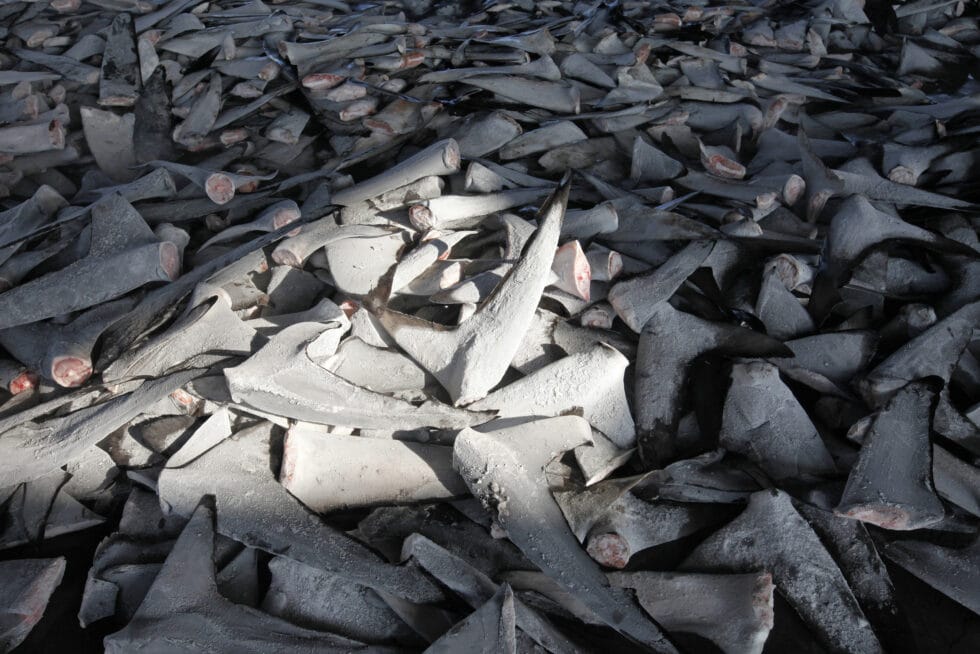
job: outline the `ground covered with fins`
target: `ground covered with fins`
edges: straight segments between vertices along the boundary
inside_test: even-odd
[[[962,0],[745,0],[467,0],[8,0],[0,9],[0,653],[69,652],[699,653],[973,654],[980,645],[980,5]]]

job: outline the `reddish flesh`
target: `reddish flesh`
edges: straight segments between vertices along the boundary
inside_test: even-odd
[[[221,205],[225,204],[233,199],[236,190],[233,182],[228,176],[222,173],[214,173],[209,176],[205,183],[205,191],[208,197],[217,204]]]
[[[280,209],[275,212],[273,220],[273,228],[278,229],[297,220],[302,216],[298,210],[288,209]]]
[[[54,380],[58,385],[67,388],[72,388],[80,386],[91,377],[93,371],[91,361],[77,357],[71,356],[61,356],[54,359],[52,363],[51,373]]]
[[[601,565],[612,568],[621,569],[627,565],[630,555],[629,545],[621,535],[614,533],[607,533],[590,538],[587,550],[590,556]]]
[[[840,514],[846,517],[873,524],[885,529],[900,530],[909,530],[911,517],[908,512],[898,507],[884,506],[860,506],[852,508]]]
[[[314,73],[305,76],[302,80],[302,84],[305,88],[312,89],[329,89],[338,85],[346,79],[346,77],[331,73]]]
[[[710,155],[707,166],[711,172],[720,177],[734,179],[743,179],[746,173],[744,166],[721,155]]]
[[[167,241],[161,242],[160,255],[160,265],[170,280],[176,280],[180,275],[181,264],[179,251],[174,243]]]
[[[28,371],[23,371],[9,383],[8,388],[9,392],[14,395],[36,388],[40,378],[35,373]]]

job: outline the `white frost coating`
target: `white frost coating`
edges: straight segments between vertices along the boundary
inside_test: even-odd
[[[320,513],[379,504],[438,500],[466,494],[468,489],[452,468],[452,448],[443,446],[349,436],[314,434],[306,430],[289,431],[285,441],[280,481],[288,491],[313,511]]]
[[[526,247],[520,261],[512,268],[487,301],[466,321],[456,327],[446,327],[369,303],[369,307],[398,345],[436,377],[449,393],[456,405],[463,405],[482,398],[503,376],[533,318],[537,304],[548,280],[568,196],[570,182],[567,176],[564,183],[545,203],[541,210],[538,229]]]
[[[499,524],[528,558],[571,593],[576,594],[608,625],[659,653],[677,651],[654,623],[647,619],[628,597],[610,588],[600,569],[581,548],[547,486],[544,471],[546,465],[561,453],[590,440],[590,429],[583,419],[570,416],[525,422],[514,426],[495,429],[489,424],[486,434],[465,428],[457,437],[454,446],[454,466],[478,499],[495,514]]]
[[[531,415],[556,416],[578,407],[582,408],[584,416],[594,428],[601,432],[619,448],[631,448],[635,442],[635,428],[628,405],[624,387],[624,373],[630,361],[611,346],[597,344],[586,352],[571,355],[548,365],[470,405],[471,410],[497,410],[499,417],[514,417]]]
[[[608,575],[613,585],[637,590],[637,600],[648,613],[669,631],[695,633],[712,641],[726,654],[761,654],[774,620],[773,603],[774,586],[771,575],[766,572],[736,575],[717,575],[651,572],[617,572]]]
[[[410,183],[427,176],[452,174],[459,171],[460,161],[459,145],[452,139],[447,139],[433,144],[421,152],[378,175],[334,194],[333,202],[342,206],[349,206]]]

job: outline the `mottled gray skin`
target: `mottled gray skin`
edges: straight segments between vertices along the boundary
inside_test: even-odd
[[[127,107],[135,104],[140,88],[140,75],[132,15],[126,12],[119,12],[109,27],[102,65],[99,89],[99,104],[104,106]]]
[[[462,652],[471,652],[477,654],[516,654],[515,615],[515,602],[512,588],[506,583],[501,585],[493,597],[462,621],[458,623],[438,640],[425,650],[425,654],[454,654]]]
[[[16,252],[16,248],[7,247],[22,239],[29,237],[45,224],[53,218],[55,213],[68,204],[54,188],[42,184],[32,196],[14,207],[0,213],[0,263],[6,260]]]
[[[582,352],[573,354],[548,365],[492,393],[485,398],[468,406],[473,410],[496,410],[500,417],[516,417],[530,415],[550,416],[563,414],[581,406],[583,417],[619,447],[628,448],[635,444],[635,428],[626,398],[623,378],[629,362],[626,357],[610,346],[600,343]]]
[[[539,213],[539,226],[520,259],[492,294],[469,319],[460,325],[450,328],[381,307],[379,298],[370,298],[366,305],[400,346],[440,381],[458,406],[483,398],[501,380],[521,343],[523,334],[532,322],[537,305],[550,277],[550,268],[556,247],[570,188],[570,177],[566,176],[562,186],[546,200]]]
[[[651,572],[642,571],[608,573],[612,585],[634,589],[641,605],[654,619],[673,631],[699,634],[715,643],[727,654],[761,654],[769,633],[773,626],[773,593],[775,589],[770,574],[766,572],[732,575]]]
[[[636,364],[635,398],[637,437],[641,455],[648,464],[668,461],[676,455],[675,428],[681,412],[687,367],[698,356],[711,352],[745,356],[790,355],[789,351],[779,341],[749,329],[723,323],[715,323],[675,309],[665,301],[653,306],[653,312],[641,332]]]
[[[975,613],[980,615],[980,596],[976,591],[980,584],[980,537],[974,535],[971,542],[965,547],[943,547],[927,541],[898,538],[881,537],[883,555],[940,592],[961,604]]]
[[[858,460],[851,471],[841,499],[835,511],[839,515],[869,522],[885,529],[908,530],[920,529],[941,521],[945,516],[945,510],[933,487],[930,427],[936,392],[925,383],[912,382],[896,393],[874,419],[864,440]]]
[[[352,583],[344,577],[302,564],[286,557],[276,556],[269,563],[271,581],[261,604],[262,610],[302,626],[330,631],[346,637],[370,643],[417,643],[422,641],[384,602],[377,592],[367,587]]]
[[[639,333],[654,314],[656,303],[668,300],[684,282],[705,260],[711,252],[714,243],[707,241],[694,241],[672,256],[663,264],[650,272],[615,284],[610,290],[608,297],[618,316],[635,332]]]
[[[315,423],[364,428],[391,429],[410,429],[420,427],[432,427],[456,429],[488,420],[494,414],[473,412],[432,401],[418,406],[406,401],[354,385],[317,364],[308,353],[308,347],[330,329],[318,323],[300,323],[284,329],[241,365],[224,370],[233,399],[245,405],[271,414]]]
[[[183,275],[175,282],[149,292],[132,311],[111,326],[104,335],[101,355],[95,367],[102,369],[113,361],[134,342],[154,327],[163,324],[181,308],[181,301],[201,282],[223,269],[285,236],[296,224],[291,224],[247,242],[208,262],[197,266]]]
[[[736,363],[732,369],[732,382],[724,405],[719,443],[726,449],[743,454],[755,462],[775,480],[786,481],[811,479],[834,475],[836,469],[833,460],[816,428],[789,388],[781,381],[777,368],[771,364],[763,362]]]
[[[38,621],[42,618],[50,597],[62,580],[66,563],[63,557],[47,559],[28,559],[12,560],[0,562],[0,612],[4,617],[0,625],[0,651],[9,652],[23,642]]]
[[[305,564],[343,575],[352,581],[418,602],[438,601],[444,595],[432,582],[412,568],[393,566],[356,541],[325,523],[305,508],[280,485],[271,469],[270,425],[260,425],[245,430],[226,439],[184,467],[164,469],[159,478],[159,494],[162,502],[180,515],[191,516],[201,496],[215,495],[218,531],[250,546],[291,558]]]
[[[176,322],[165,332],[151,339],[138,348],[128,351],[103,372],[103,381],[114,382],[133,377],[150,377],[159,375],[178,366],[206,367],[219,360],[232,356],[247,356],[265,340],[251,328],[238,319],[224,300],[217,298],[192,309],[180,320]]]
[[[390,168],[382,174],[337,192],[333,196],[333,202],[342,206],[349,206],[410,183],[426,176],[451,174],[459,171],[460,161],[459,145],[452,139],[446,139],[433,144],[421,152]]]
[[[628,597],[610,587],[599,567],[582,549],[567,524],[546,483],[544,468],[556,455],[589,440],[589,429],[581,419],[569,416],[535,421],[482,433],[467,429],[458,434],[454,447],[454,465],[475,496],[496,514],[497,521],[526,556],[569,592],[577,596],[609,626],[653,651],[666,653],[677,651],[655,623],[646,617]]]
[[[849,279],[851,270],[871,250],[891,241],[901,241],[940,251],[976,256],[976,252],[967,246],[906,222],[895,216],[876,209],[864,195],[853,195],[843,202],[831,221],[823,255],[825,259],[814,284],[813,299],[809,308],[811,313],[818,322],[824,319],[838,299],[837,288]]]
[[[158,653],[199,652],[264,654],[309,653],[336,653],[358,651],[366,648],[365,644],[332,634],[305,629],[247,606],[235,603],[223,597],[218,591],[214,559],[214,512],[203,502],[194,511],[132,620],[126,627],[104,639],[106,653],[121,654],[137,651]],[[385,648],[373,648],[373,651],[398,651]]]
[[[881,406],[900,389],[913,380],[929,377],[936,377],[948,382],[963,351],[969,342],[980,317],[980,301],[974,301],[951,314],[903,345],[858,382],[859,389],[867,402],[872,406]]]
[[[411,558],[474,609],[488,601],[498,589],[498,585],[481,571],[420,534],[416,533],[405,539],[402,548],[402,559]],[[583,651],[559,631],[538,611],[515,598],[516,624],[539,645],[549,651],[558,654],[576,654]]]
[[[31,280],[0,295],[0,329],[26,324],[86,308],[111,300],[148,283],[174,280],[179,274],[178,247],[168,241],[159,241],[132,206],[117,193],[106,197],[93,207],[92,244],[87,256],[61,269]]]
[[[782,491],[766,490],[753,494],[745,511],[725,527],[711,536],[695,549],[681,565],[681,570],[743,572],[770,570],[777,588],[828,649],[837,652],[882,653],[882,648],[836,563],[807,523],[793,507],[790,497]]]
[[[95,406],[78,410],[63,417],[56,417],[40,423],[25,422],[4,433],[0,441],[0,478],[7,484],[14,484],[38,478],[81,456],[87,449],[146,410],[153,404],[201,374],[202,370],[189,370],[146,382],[134,391]]]
[[[864,524],[859,521],[835,516],[832,512],[802,503],[796,506],[800,513],[818,535],[825,546],[835,559],[862,609],[874,628],[886,651],[912,654],[915,650],[915,642],[891,580],[877,549]]]

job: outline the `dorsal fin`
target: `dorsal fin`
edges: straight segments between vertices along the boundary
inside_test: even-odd
[[[215,576],[215,566],[213,558],[215,532],[213,510],[203,501],[195,510],[154,581],[136,614],[135,619],[160,618],[168,617],[186,610],[209,605],[213,597],[218,594]]]
[[[501,585],[493,597],[466,618],[454,626],[426,650],[426,654],[449,654],[457,652],[502,653],[512,653],[516,651],[515,619],[514,597],[510,586],[505,583]]]
[[[114,193],[96,202],[92,207],[92,242],[89,255],[95,257],[104,257],[139,246],[154,243],[158,240],[140,214],[119,193]]]

